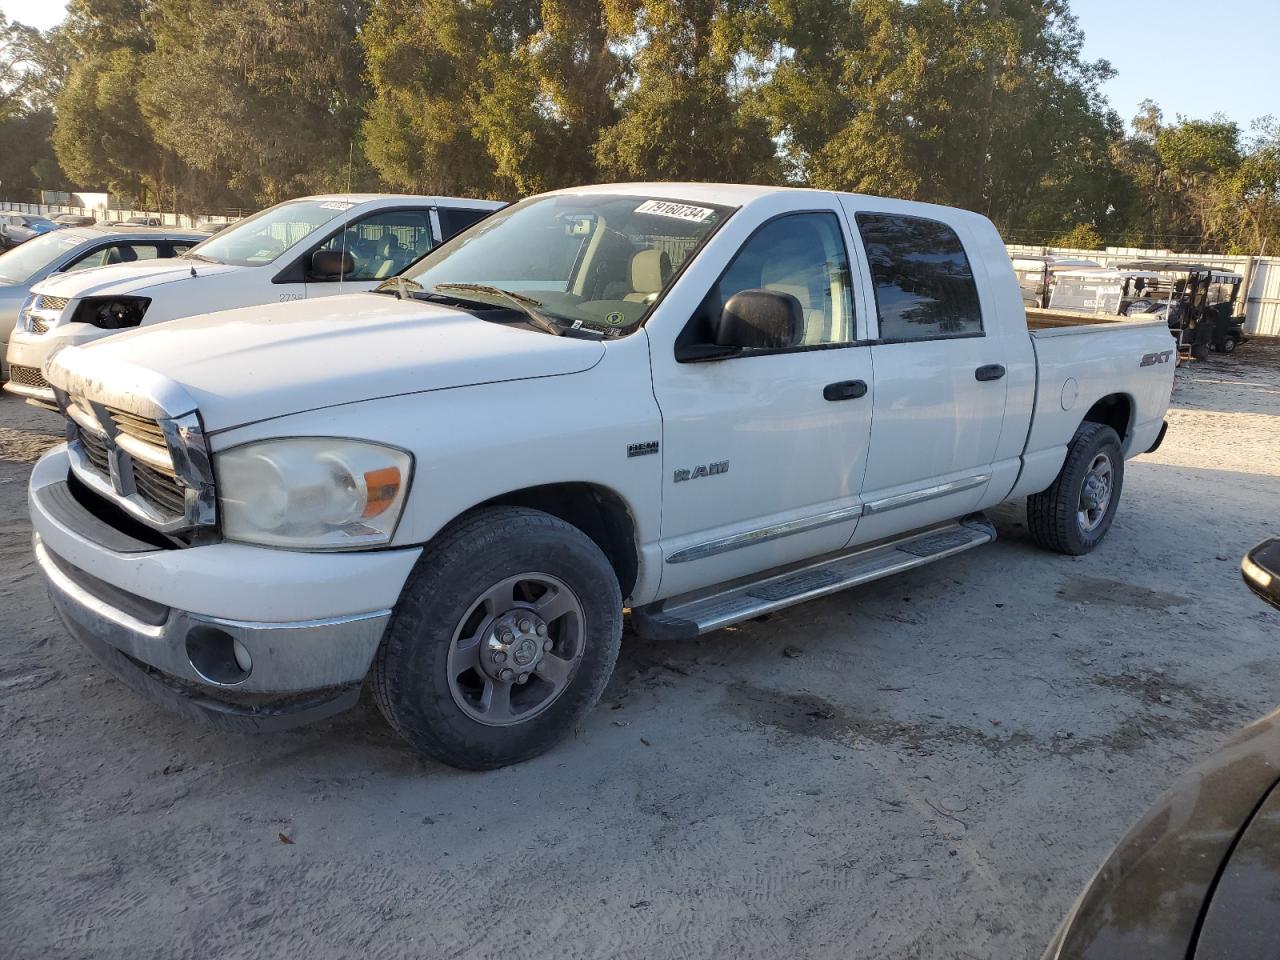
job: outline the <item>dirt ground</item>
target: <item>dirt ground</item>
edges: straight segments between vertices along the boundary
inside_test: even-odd
[[[320,727],[256,738],[205,731],[161,713],[115,682],[60,629],[30,557],[24,486],[31,460],[60,428],[57,419],[5,398],[0,410],[0,764],[0,956],[25,960],[68,958],[557,958],[1036,958],[1083,883],[1130,824],[1181,771],[1280,700],[1280,617],[1245,591],[1237,567],[1246,548],[1280,528],[1280,347],[1251,343],[1232,356],[1181,368],[1164,449],[1129,463],[1122,505],[1106,546],[1084,559],[1047,555],[1029,543],[1020,503],[1000,508],[996,545],[686,644],[650,645],[629,637],[607,698],[572,739],[536,761],[490,774],[465,773],[415,760],[368,703]]]

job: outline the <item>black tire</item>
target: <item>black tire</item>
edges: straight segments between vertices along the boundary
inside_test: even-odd
[[[1235,337],[1228,336],[1223,339],[1218,351],[1225,354],[1233,353],[1237,345],[1237,341]]]
[[[1105,537],[1112,523],[1122,492],[1124,465],[1120,438],[1112,427],[1103,424],[1085,421],[1078,429],[1068,449],[1067,457],[1054,483],[1045,490],[1027,498],[1028,529],[1037,544],[1047,549],[1071,555],[1081,555],[1091,552]],[[1104,508],[1097,512],[1096,523],[1090,523],[1088,512],[1082,520],[1086,484],[1091,469],[1101,456],[1107,458],[1110,470],[1109,495]]]
[[[421,754],[455,767],[480,770],[497,768],[538,756],[572,731],[598,701],[614,668],[621,642],[622,600],[616,575],[599,547],[576,527],[538,510],[496,506],[476,511],[445,530],[427,547],[408,580],[374,661],[370,680],[378,707],[392,726]],[[490,726],[470,715],[456,697],[465,696],[449,660],[457,631],[464,631],[469,617],[480,617],[476,635],[488,634],[487,615],[478,605],[491,586],[533,571],[557,579],[568,587],[582,614],[574,642],[579,653],[569,677],[552,701],[527,719],[509,720],[505,726]],[[518,689],[507,683],[513,704],[520,694],[539,689],[536,682]],[[471,679],[494,684],[477,668]]]
[[[1210,348],[1208,344],[1200,343],[1195,343],[1191,345],[1190,352],[1193,359],[1200,360],[1204,360],[1208,358],[1210,353]]]

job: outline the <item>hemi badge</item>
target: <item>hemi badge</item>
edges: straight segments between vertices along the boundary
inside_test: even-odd
[[[647,442],[629,444],[627,448],[627,456],[631,458],[659,453],[659,441],[649,441]]]

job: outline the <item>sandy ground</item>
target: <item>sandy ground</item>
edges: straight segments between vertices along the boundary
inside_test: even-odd
[[[1001,540],[991,547],[687,644],[649,645],[630,637],[606,700],[572,739],[538,760],[491,774],[466,774],[415,760],[368,703],[325,725],[259,739],[203,731],[156,711],[106,675],[57,625],[30,557],[23,485],[32,458],[60,424],[7,398],[0,405],[0,762],[0,948],[3,958],[483,958],[1036,958],[1092,870],[1135,818],[1186,767],[1278,701],[1280,618],[1244,590],[1237,567],[1244,550],[1280,527],[1280,348],[1256,344],[1181,370],[1165,448],[1129,464],[1122,506],[1107,544],[1088,558],[1043,554],[1027,540],[1020,503],[997,511]]]

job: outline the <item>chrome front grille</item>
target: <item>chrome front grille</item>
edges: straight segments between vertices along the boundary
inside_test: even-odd
[[[25,386],[46,389],[50,386],[39,368],[27,366],[10,364],[10,378],[14,383]]]
[[[109,415],[119,433],[132,437],[139,441],[153,445],[163,450],[167,450],[167,443],[163,428],[157,421],[129,413],[108,408]]]
[[[105,478],[109,478],[110,473],[108,448],[104,438],[91,432],[82,430],[79,435],[79,439],[87,459],[98,472]]]
[[[30,295],[19,312],[19,326],[27,332],[38,335],[46,334],[50,327],[57,323],[70,302],[68,298],[40,295]]]
[[[216,526],[214,487],[209,455],[197,413],[160,421],[57,392],[61,408],[72,424],[68,449],[74,473],[84,484],[157,530],[176,535]]]

